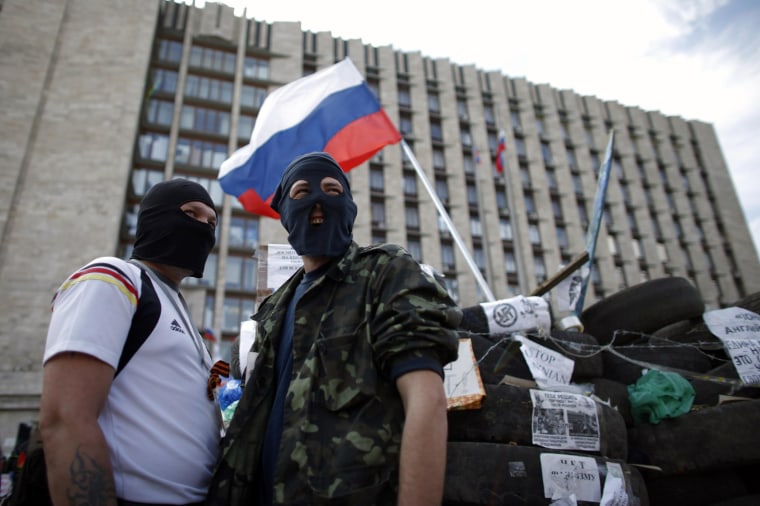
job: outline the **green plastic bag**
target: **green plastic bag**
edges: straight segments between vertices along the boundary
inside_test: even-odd
[[[634,420],[636,424],[646,423],[657,424],[664,418],[674,418],[689,412],[693,403],[695,392],[691,384],[684,378],[677,373],[654,370],[650,370],[633,385],[628,386],[629,399]]]

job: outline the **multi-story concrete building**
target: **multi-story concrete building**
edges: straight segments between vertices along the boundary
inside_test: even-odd
[[[279,222],[247,214],[233,198],[224,195],[215,177],[226,155],[248,141],[258,110],[270,90],[349,56],[358,67],[413,150],[496,299],[530,291],[584,249],[596,188],[597,174],[611,129],[616,133],[613,165],[587,305],[621,288],[666,275],[691,279],[711,309],[727,305],[760,288],[760,265],[713,126],[616,103],[413,52],[303,31],[299,24],[235,17],[232,8],[208,2],[203,9],[161,0],[106,2],[91,0],[0,0],[0,166],[0,386],[0,438],[13,437],[16,422],[35,417],[41,388],[41,361],[52,293],[72,270],[98,255],[129,255],[139,200],[152,183],[176,176],[193,178],[208,187],[221,213],[219,240],[202,279],[184,286],[197,325],[210,328],[228,344],[255,305],[257,270],[255,253],[262,245],[287,242]],[[464,307],[483,300],[471,270],[398,144],[349,173],[359,212],[354,234],[358,243],[390,241],[404,245],[416,258],[444,272],[450,291]],[[506,169],[502,175],[495,170],[494,157],[500,132],[506,135]]]

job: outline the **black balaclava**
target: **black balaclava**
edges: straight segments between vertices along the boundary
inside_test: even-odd
[[[313,152],[295,159],[286,169],[271,201],[271,207],[280,214],[281,222],[289,234],[288,241],[299,255],[335,257],[342,255],[351,244],[353,224],[357,214],[357,207],[353,200],[348,179],[339,165],[329,154],[321,152]],[[339,195],[327,195],[321,189],[321,180],[326,177],[333,177],[341,183],[344,191]],[[310,186],[310,192],[306,197],[299,199],[290,199],[289,192],[291,187],[297,180],[306,180]],[[324,215],[324,223],[312,226],[309,222],[309,215],[316,204],[320,204]]]
[[[214,204],[205,188],[199,184],[185,179],[174,179],[155,184],[146,194],[141,202],[138,216],[136,236],[132,258],[165,264],[190,270],[193,277],[201,278],[207,258],[215,243],[214,228],[210,225],[199,221],[185,214],[180,208],[185,203],[195,201],[202,202],[216,211]]]

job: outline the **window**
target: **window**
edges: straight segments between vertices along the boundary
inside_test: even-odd
[[[185,85],[184,93],[186,97],[191,97],[228,104],[232,103],[233,82],[193,75],[188,75]]]
[[[413,130],[412,121],[410,117],[406,116],[400,116],[399,121],[399,129],[401,134],[405,136],[412,134]]]
[[[482,246],[475,246],[473,249],[473,260],[480,271],[485,271],[486,267],[485,255]]]
[[[230,218],[229,239],[229,246],[232,247],[254,249],[258,246],[259,230],[259,219],[253,218],[234,216]]]
[[[538,256],[534,258],[534,271],[537,281],[541,282],[545,280],[547,276],[547,273],[545,263],[542,257]]]
[[[469,116],[467,104],[465,100],[461,99],[457,99],[457,110],[459,119],[465,121],[469,121]]]
[[[163,181],[163,170],[135,169],[132,173],[131,179],[132,185],[132,192],[135,196],[142,197],[156,183]]]
[[[428,108],[430,112],[436,113],[440,113],[440,100],[438,94],[428,94]]]
[[[540,136],[544,136],[545,135],[545,131],[544,122],[542,117],[536,117],[535,121],[537,134]]]
[[[552,164],[552,155],[549,143],[547,142],[541,142],[541,147],[542,157],[544,161],[545,164]]]
[[[479,202],[477,189],[475,185],[471,183],[467,183],[466,188],[467,201],[468,205],[473,206],[477,206]]]
[[[182,53],[182,43],[176,41],[162,40],[159,42],[158,59],[165,62],[178,63],[181,61]]]
[[[561,205],[560,201],[558,197],[551,197],[551,204],[553,215],[556,220],[561,220],[563,217]]]
[[[411,98],[409,90],[406,88],[398,88],[398,102],[400,107],[405,108],[411,108]]]
[[[534,199],[531,193],[525,193],[524,198],[525,209],[527,213],[532,214],[532,213],[536,213],[536,209]]]
[[[504,262],[505,270],[507,274],[517,274],[517,268],[514,253],[512,252],[504,252]]]
[[[228,112],[200,107],[186,105],[183,106],[180,121],[180,127],[184,129],[194,130],[221,135],[229,135],[230,114]]]
[[[154,69],[152,72],[152,77],[151,86],[149,92],[149,97],[158,92],[175,93],[177,83],[178,75],[176,71],[164,69]]]
[[[198,46],[192,46],[190,54],[190,61],[189,63],[191,67],[203,68],[219,72],[230,74],[234,74],[235,68],[235,62],[236,56],[234,53]]]
[[[225,287],[229,289],[254,291],[256,288],[256,261],[252,258],[246,258],[235,256],[228,256],[225,272]]]
[[[617,237],[614,235],[609,235],[607,236],[608,242],[608,249],[610,254],[614,256],[619,254],[619,249],[617,243]]]
[[[571,175],[571,179],[574,190],[576,194],[582,195],[583,193],[583,186],[582,181],[580,175],[576,173],[572,173]]]
[[[419,229],[420,224],[419,221],[419,212],[416,206],[407,206],[405,209],[405,219],[406,227],[412,229]]]
[[[514,130],[521,131],[522,126],[521,123],[519,112],[516,110],[510,110],[510,115],[511,125]]]
[[[174,103],[169,101],[153,99],[149,101],[145,110],[145,119],[147,122],[159,125],[170,126],[172,123],[174,107]]]
[[[227,296],[224,302],[222,328],[223,332],[239,332],[240,324],[243,320],[248,320],[254,311],[254,301],[252,300],[235,297]]]
[[[371,201],[371,207],[372,225],[382,228],[385,228],[385,207],[383,201]]]
[[[417,180],[416,175],[412,174],[405,173],[403,177],[403,183],[404,195],[408,196],[417,197]]]
[[[477,154],[473,154],[473,156],[464,156],[463,159],[464,173],[471,174],[475,173],[475,169],[477,162],[476,158]]]
[[[383,173],[382,169],[374,168],[370,168],[370,189],[373,191],[383,192],[384,188],[384,180]]]
[[[445,171],[446,167],[445,158],[443,150],[438,148],[434,148],[432,153],[433,155],[433,166],[435,170],[440,170]]]
[[[493,106],[489,105],[484,105],[483,109],[484,117],[485,121],[487,125],[494,125],[495,123],[495,116]]]
[[[441,246],[441,257],[443,269],[446,271],[455,271],[455,259],[453,245],[448,243],[442,243]]]
[[[482,237],[482,224],[480,218],[476,217],[470,217],[470,231],[472,237]]]
[[[527,166],[520,166],[520,175],[522,186],[525,188],[529,188],[531,185],[531,179],[530,172]]]
[[[507,194],[503,191],[498,191],[495,193],[497,208],[499,209],[508,210],[508,203],[506,195]]]
[[[244,60],[243,73],[244,77],[254,79],[265,80],[269,79],[269,61],[265,59],[247,56]]]
[[[431,134],[431,138],[433,141],[437,141],[441,142],[443,139],[442,127],[440,123],[436,121],[430,123]]]
[[[436,193],[440,200],[445,203],[448,202],[449,196],[448,188],[447,183],[445,179],[437,178],[435,181],[435,187]]]
[[[255,118],[244,114],[241,114],[239,118],[237,130],[237,134],[238,138],[244,138],[249,139],[253,131],[255,124]]]
[[[209,142],[209,141],[192,140],[180,137],[177,144],[176,161],[178,163],[215,169],[218,169],[227,156],[227,148],[225,144]]]
[[[567,231],[565,227],[556,227],[556,233],[558,246],[562,249],[565,249],[569,247],[569,243]]]
[[[460,134],[462,145],[467,147],[471,147],[473,144],[472,137],[470,132],[468,128],[462,128]]]
[[[528,226],[529,240],[532,245],[540,245],[541,241],[540,236],[538,225],[534,224],[529,224]]]
[[[243,84],[241,92],[241,106],[246,107],[255,108],[257,109],[261,107],[267,95],[267,91],[265,88]]]
[[[168,136],[160,134],[150,133],[147,133],[140,135],[138,142],[140,158],[147,160],[166,161],[168,146]]]
[[[503,218],[499,220],[499,226],[500,238],[505,241],[509,241],[513,240],[513,233],[510,221]]]
[[[555,172],[552,170],[547,169],[546,173],[547,185],[550,190],[556,190],[558,189],[558,185]]]

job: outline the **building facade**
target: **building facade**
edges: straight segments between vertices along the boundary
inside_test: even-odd
[[[178,176],[194,179],[208,188],[221,215],[217,245],[201,280],[190,279],[183,288],[198,326],[211,329],[220,339],[222,356],[255,306],[259,250],[267,244],[287,242],[279,221],[250,215],[232,198],[223,194],[215,177],[227,154],[247,143],[261,104],[273,89],[350,56],[415,154],[495,298],[527,294],[585,249],[587,226],[592,217],[598,172],[611,130],[615,135],[611,174],[586,305],[627,286],[663,276],[684,276],[698,288],[709,309],[727,306],[760,288],[760,264],[713,126],[632,107],[425,55],[302,30],[300,24],[234,16],[232,8],[208,2],[203,9],[165,0],[136,0],[129,2],[4,0],[0,5],[0,98],[5,116],[0,124],[0,299],[0,385],[0,438],[12,437],[16,422],[35,417],[41,388],[41,361],[52,293],[69,273],[95,256],[129,256],[140,199],[154,182]],[[400,146],[394,144],[348,174],[359,210],[354,237],[361,244],[387,241],[404,245],[417,259],[442,271],[451,294],[465,307],[485,300],[468,264]],[[494,159],[501,131],[506,138],[505,171],[498,173]]]

